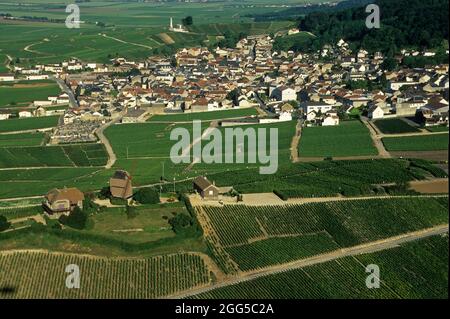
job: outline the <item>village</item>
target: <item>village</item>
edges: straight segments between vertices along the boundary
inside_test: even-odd
[[[56,78],[64,91],[58,96],[49,96],[46,101],[33,101],[34,108],[21,109],[17,114],[19,118],[45,116],[63,112],[60,124],[51,136],[54,143],[92,141],[96,129],[110,121],[129,123],[144,122],[153,114],[167,114],[190,113],[253,107],[258,106],[263,112],[261,117],[285,121],[300,117],[306,126],[328,126],[339,125],[339,121],[351,114],[363,115],[371,119],[423,116],[426,126],[448,125],[448,65],[439,65],[434,67],[389,71],[382,69],[385,59],[381,53],[370,55],[363,49],[353,53],[346,42],[341,40],[334,46],[326,46],[315,54],[296,54],[292,52],[278,52],[273,50],[273,40],[268,34],[242,38],[234,48],[217,48],[211,52],[205,47],[185,48],[180,50],[172,57],[150,57],[144,61],[130,61],[123,58],[114,58],[109,65],[83,62],[75,59],[58,64],[38,65],[28,69],[15,66],[15,74],[0,74],[0,83],[17,80],[23,78],[29,81]],[[403,50],[401,55],[394,58],[400,62],[406,56],[431,56],[433,52],[410,52]],[[348,88],[366,82],[379,83],[376,88]],[[12,117],[12,110],[1,109],[0,121]],[[53,109],[54,105],[69,105],[66,109]],[[294,33],[299,29],[288,31]]]

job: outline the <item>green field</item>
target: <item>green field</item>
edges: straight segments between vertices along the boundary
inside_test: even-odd
[[[405,244],[399,247],[375,253],[342,258],[337,260],[272,275],[217,289],[195,296],[195,298],[206,299],[306,299],[326,298],[339,299],[343,298],[358,299],[386,298],[393,299],[448,299],[448,233],[444,236],[436,236]],[[365,267],[370,264],[377,264],[380,268],[380,276],[381,280],[379,289],[368,289],[365,284],[368,273],[365,272]]]
[[[248,164],[249,148],[246,146],[243,150],[245,153],[245,163],[237,164],[230,163],[222,164],[218,163],[208,164],[201,163],[195,164],[193,170],[182,173],[189,164],[173,164],[170,158],[170,152],[172,147],[178,141],[170,141],[170,134],[172,130],[179,127],[187,129],[191,134],[191,142],[193,129],[192,124],[184,123],[179,123],[175,125],[171,123],[149,123],[139,124],[124,124],[111,126],[105,132],[105,136],[110,140],[115,153],[119,159],[115,167],[127,168],[134,172],[142,183],[149,182],[156,182],[162,174],[162,163],[164,163],[166,176],[170,181],[173,177],[180,179],[184,177],[195,176],[201,173],[212,173],[230,170],[243,169],[249,167],[259,167],[259,164]],[[242,129],[251,128],[271,128],[278,129],[278,137],[279,161],[286,163],[289,159],[289,150],[292,137],[295,132],[295,121],[282,123],[248,126],[243,126]],[[226,140],[223,139],[221,157],[224,162],[226,150],[224,146]],[[202,125],[202,130],[204,130],[210,125],[205,121]],[[223,132],[225,128],[220,128],[223,137],[226,135]],[[203,146],[208,143],[204,141]]]
[[[217,240],[210,243],[220,247],[226,252],[217,258],[231,258],[241,270],[249,270],[286,262],[311,256],[345,247],[349,247],[438,225],[448,223],[448,197],[409,197],[401,198],[336,201],[298,205],[256,207],[244,206],[204,207],[204,209],[217,236]],[[230,272],[234,269],[225,269]]]
[[[96,166],[104,166],[109,158],[104,147],[102,144],[85,144],[81,145],[53,146],[21,147],[6,147],[0,148],[0,168],[29,167],[43,167],[47,166],[54,167],[65,166],[69,167]]]
[[[445,126],[429,126],[431,127],[426,127],[426,131],[427,130],[431,132],[449,132],[449,127]]]
[[[399,137],[383,138],[382,140],[384,145],[388,151],[427,151],[448,150],[449,139],[449,135],[444,133],[445,134],[440,134],[417,136]]]
[[[20,131],[31,130],[35,130],[56,127],[58,123],[59,116],[48,116],[46,117],[39,117],[20,119],[12,119],[4,120],[0,121],[0,133]]]
[[[45,135],[42,133],[21,133],[17,134],[8,134],[0,135],[0,149],[1,147],[24,146],[38,146],[42,144]]]
[[[236,109],[217,111],[206,112],[194,113],[190,113],[167,115],[155,115],[150,118],[147,122],[181,122],[197,120],[208,121],[223,119],[245,117],[255,115],[259,114],[254,108],[246,108],[244,109]]]
[[[110,299],[127,298],[156,298],[161,297],[209,283],[211,279],[208,268],[202,258],[197,255],[184,253],[148,258],[104,258],[92,256],[43,252],[2,252],[0,256],[0,287],[11,287],[13,292],[1,298],[77,298],[88,299],[105,298]],[[80,268],[80,289],[67,289],[65,282],[68,275],[65,271],[68,264],[77,264]],[[39,273],[39,276],[29,276],[30,273]]]
[[[6,86],[4,85],[0,86],[0,107],[16,107],[27,106],[31,103],[36,100],[46,100],[50,96],[54,96],[59,95],[61,91],[59,87],[56,83],[48,83],[44,84],[28,84],[22,84],[27,87],[22,87]]]
[[[321,127],[310,127],[304,128],[301,137],[299,147],[299,157],[338,157],[361,156],[366,156],[377,155],[377,151],[370,136],[368,129],[360,121],[348,121],[341,122],[339,126]]]
[[[215,180],[218,186],[232,186],[237,190],[243,193],[259,193],[276,191],[283,194],[289,198],[301,197],[346,196],[352,196],[384,194],[382,189],[372,186],[377,184],[402,183],[417,179],[423,179],[427,177],[447,177],[446,173],[425,161],[378,159],[375,160],[327,161],[281,165],[276,174],[267,176],[260,175],[257,168],[237,168],[218,173],[210,172],[208,175],[210,180]]]
[[[117,208],[109,209],[92,217],[94,225],[92,229],[84,231],[86,234],[99,235],[112,239],[121,240],[131,243],[142,243],[154,241],[162,239],[176,237],[168,221],[174,214],[182,213],[186,213],[186,208],[181,204],[172,204],[165,206],[156,205],[136,207],[137,216],[133,218],[128,218],[125,212],[125,208]]]
[[[374,122],[381,132],[385,134],[391,134],[412,133],[419,132],[420,130],[410,125],[406,122],[400,119],[380,119],[382,120],[377,120]]]

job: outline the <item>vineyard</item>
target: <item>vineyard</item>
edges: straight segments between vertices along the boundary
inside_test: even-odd
[[[146,259],[122,258],[111,259],[98,257],[56,253],[40,252],[24,252],[0,253],[0,287],[6,287],[12,290],[11,294],[1,296],[8,298],[144,298],[158,298],[198,286],[208,284],[211,278],[208,268],[200,256],[186,253],[173,255],[160,256]],[[80,289],[67,289],[65,283],[68,275],[65,271],[66,266],[72,264],[78,265],[80,270]]]
[[[302,197],[316,197],[335,196],[339,194],[346,196],[354,196],[375,194],[373,184],[399,183],[423,179],[428,176],[440,177],[447,176],[445,172],[425,161],[420,161],[420,168],[416,165],[416,161],[408,160],[382,159],[374,160],[334,161],[326,161],[306,163],[301,163],[293,165],[280,166],[276,174],[265,176],[258,174],[257,169],[246,169],[229,171],[221,173],[209,174],[208,178],[215,181],[220,186],[227,186],[232,185],[237,190],[243,193],[260,193],[277,191],[289,198]]]
[[[437,236],[406,244],[397,248],[375,253],[343,258],[334,261],[276,274],[221,288],[195,296],[195,298],[230,299],[238,298],[259,299],[344,298],[354,299],[359,298],[365,299],[380,298],[400,298],[404,299],[437,298],[448,299],[448,233],[445,237]],[[377,264],[380,268],[380,289],[367,289],[365,283],[367,276],[364,268],[370,264]]]
[[[438,225],[448,223],[448,196],[443,197],[422,197],[371,199],[336,201],[298,205],[251,207],[247,206],[202,207],[209,220],[209,225],[217,236],[217,240],[210,244],[221,247],[222,251],[215,251],[217,259],[231,258],[241,270],[249,270],[286,262],[345,247],[349,247]],[[225,271],[234,272],[235,268],[225,269]]]
[[[38,147],[14,147],[0,148],[0,168],[25,167],[41,167],[50,166],[54,167],[69,166],[81,167],[82,166],[102,166],[106,165],[107,159],[107,154],[103,145],[99,144],[85,144],[83,145],[78,145]]]

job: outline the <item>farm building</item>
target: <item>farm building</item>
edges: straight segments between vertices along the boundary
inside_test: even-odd
[[[84,195],[81,191],[76,188],[65,188],[63,189],[53,189],[46,194],[43,204],[44,209],[50,214],[55,214],[62,213],[64,214],[69,213],[76,207],[83,208]]]
[[[212,183],[205,177],[200,176],[193,180],[193,186],[195,191],[200,194],[203,199],[210,200],[217,200],[219,195],[219,188],[214,185],[214,183]]]
[[[132,183],[131,181],[132,179],[130,175],[127,171],[121,170],[117,170],[113,176],[110,180],[110,191],[112,196],[116,198],[128,199],[129,198],[133,195],[132,188]]]

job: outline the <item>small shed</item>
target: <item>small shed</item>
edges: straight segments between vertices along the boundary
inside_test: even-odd
[[[195,178],[193,182],[193,186],[195,191],[199,193],[203,199],[210,200],[218,200],[219,194],[219,188],[214,185],[214,183],[211,183],[206,177],[200,176],[196,178]]]

